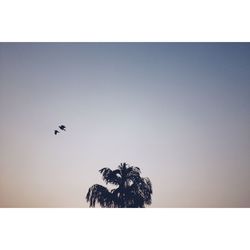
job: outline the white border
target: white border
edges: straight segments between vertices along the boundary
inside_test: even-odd
[[[235,249],[246,250],[250,249],[249,232],[250,214],[248,209],[1,209],[0,218],[1,223],[0,230],[1,239],[0,244],[0,248],[5,250],[20,249],[32,250],[57,249],[101,249],[105,250],[116,249],[122,250],[133,249],[168,249],[175,250],[179,249],[206,250],[220,250],[224,249],[228,250]]]
[[[33,0],[0,0],[0,41],[66,41],[64,42],[72,41],[78,42],[85,41],[95,41],[99,42],[112,41],[136,41],[134,42],[144,41],[249,41],[250,37],[249,26],[250,20],[248,0],[239,0],[235,1],[229,0],[158,0],[151,1],[147,0],[66,0],[45,0],[41,1]]]

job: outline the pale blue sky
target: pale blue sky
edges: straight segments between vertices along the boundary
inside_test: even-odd
[[[142,169],[142,176],[148,176],[153,184],[153,202],[151,207],[250,207],[250,66],[250,43],[0,43],[0,207],[88,207],[84,197],[89,187],[94,183],[104,184],[98,170],[104,167],[116,168],[120,163],[125,161]],[[67,132],[54,137],[53,130],[60,123],[67,125]]]

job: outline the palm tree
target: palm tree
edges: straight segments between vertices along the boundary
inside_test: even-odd
[[[106,187],[96,184],[89,188],[88,192],[86,196],[86,200],[90,203],[90,207],[95,207],[97,201],[101,207],[128,208],[143,208],[147,205],[151,205],[152,186],[151,182],[148,178],[144,178],[140,176],[141,170],[137,167],[130,166],[126,163],[121,163],[116,170],[112,170],[108,168],[103,168],[99,171],[102,175],[103,180],[108,184],[109,183],[118,187],[109,191]]]

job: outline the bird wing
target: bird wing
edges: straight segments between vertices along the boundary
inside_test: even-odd
[[[65,130],[66,126],[62,125],[61,125],[58,127],[62,130]]]

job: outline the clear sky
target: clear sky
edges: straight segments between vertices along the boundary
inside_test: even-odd
[[[88,207],[85,198],[88,188],[95,183],[105,185],[98,170],[104,167],[116,168],[122,161],[141,168],[142,176],[151,178],[153,186],[153,202],[151,207],[250,207],[250,43],[8,43],[0,43],[0,207]],[[66,124],[67,131],[56,136],[52,132],[60,124]]]

